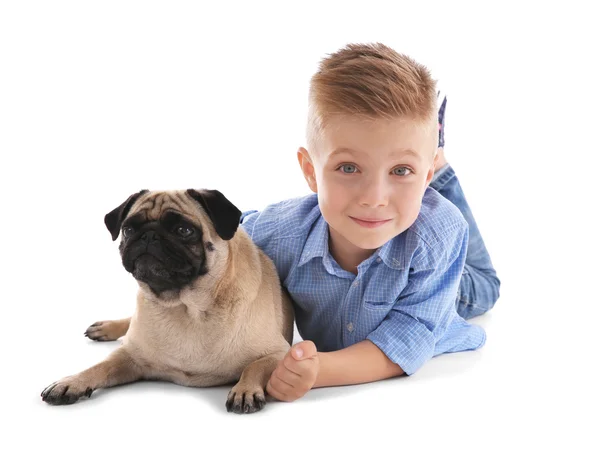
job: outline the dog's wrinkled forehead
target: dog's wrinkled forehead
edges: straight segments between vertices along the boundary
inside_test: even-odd
[[[147,193],[140,197],[132,207],[127,217],[130,218],[142,219],[146,222],[157,221],[164,217],[165,213],[175,212],[191,220],[204,225],[208,222],[208,217],[202,210],[195,201],[191,200],[184,192],[176,191],[170,191],[158,192],[157,191]]]

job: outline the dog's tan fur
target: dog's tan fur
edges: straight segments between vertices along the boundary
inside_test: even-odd
[[[238,412],[256,411],[254,399],[260,400],[263,406],[266,384],[273,370],[289,349],[293,335],[293,312],[289,295],[282,289],[274,264],[252,241],[242,228],[238,229],[231,240],[225,241],[218,236],[209,217],[202,207],[182,191],[148,192],[140,197],[132,207],[127,217],[144,212],[148,221],[158,219],[165,210],[174,210],[197,222],[203,228],[204,244],[212,243],[211,251],[206,253],[208,272],[180,290],[163,292],[158,298],[145,283],[137,281],[140,285],[135,312],[130,319],[98,322],[88,328],[86,335],[95,340],[114,340],[123,336],[122,345],[104,361],[76,375],[64,378],[48,387],[43,393],[44,399],[51,402],[58,395],[72,395],[73,402],[97,389],[144,379],[165,380],[187,386],[204,387],[237,382],[228,397],[228,405]]]

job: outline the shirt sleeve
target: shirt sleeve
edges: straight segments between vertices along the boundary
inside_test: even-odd
[[[274,261],[277,259],[277,247],[276,249],[279,212],[276,206],[270,206],[262,211],[251,210],[243,212],[240,219],[240,225],[245,231],[254,243]]]
[[[466,258],[468,239],[468,227],[465,223],[456,228],[434,246],[423,243],[424,251],[415,262],[411,262],[408,283],[397,299],[392,309],[383,321],[367,338],[383,351],[390,360],[399,365],[407,375],[412,375],[428,360],[434,356],[436,343],[442,336],[453,319],[458,289]]]

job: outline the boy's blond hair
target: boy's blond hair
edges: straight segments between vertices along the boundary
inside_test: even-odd
[[[311,79],[309,93],[309,115],[307,127],[307,139],[310,149],[314,148],[315,140],[327,126],[328,119],[337,115],[347,115],[363,117],[367,119],[392,119],[404,117],[429,125],[435,118],[437,122],[436,84],[427,68],[405,55],[399,53],[380,43],[373,44],[350,44],[322,60],[318,70]]]

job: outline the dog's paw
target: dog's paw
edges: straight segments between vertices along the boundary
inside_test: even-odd
[[[249,387],[241,385],[238,382],[232,389],[227,397],[226,406],[228,412],[232,412],[240,414],[250,413],[254,413],[262,409],[266,404],[265,393],[263,389],[259,387]]]
[[[76,403],[82,396],[90,397],[93,391],[93,389],[82,383],[74,377],[67,377],[53,383],[43,390],[41,394],[42,400],[52,405],[66,405]]]
[[[95,323],[88,327],[84,334],[87,337],[92,340],[99,341],[112,341],[116,340],[123,335],[122,330],[123,332],[120,322],[115,320],[116,321],[100,321]]]

